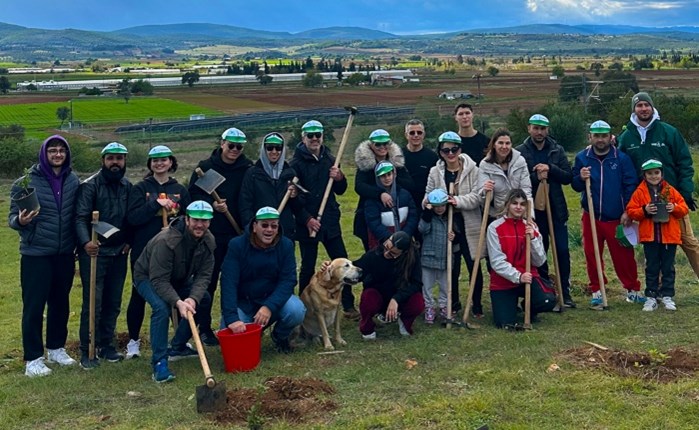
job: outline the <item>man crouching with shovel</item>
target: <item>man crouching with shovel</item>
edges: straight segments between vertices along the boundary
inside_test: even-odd
[[[168,359],[173,360],[188,357],[195,357],[199,354],[185,343],[193,336],[190,326],[186,321],[188,312],[194,314],[197,320],[196,311],[210,312],[211,297],[207,291],[214,264],[215,239],[208,229],[214,212],[211,205],[203,201],[194,201],[186,209],[186,215],[172,222],[169,228],[162,231],[150,240],[135,265],[133,276],[137,291],[152,306],[150,337],[152,352],[153,380],[157,382],[167,382],[176,378],[168,367]],[[168,348],[168,326],[172,306],[176,306],[181,317],[185,319],[178,326]]]

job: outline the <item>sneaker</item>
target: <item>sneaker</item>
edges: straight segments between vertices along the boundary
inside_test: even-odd
[[[98,353],[98,357],[112,363],[120,362],[124,359],[124,355],[116,351],[114,347],[109,346],[109,347],[100,348]]]
[[[217,338],[211,329],[205,329],[200,331],[200,339],[203,344],[207,346],[215,346],[219,345],[219,342]]]
[[[140,357],[140,339],[134,340],[135,339],[130,339],[126,347],[126,353],[125,358],[128,359],[136,358]]]
[[[177,361],[186,358],[198,357],[198,352],[194,349],[186,345],[180,349],[168,348],[167,353],[169,357],[169,361]]]
[[[401,318],[398,318],[398,321],[399,331],[402,336],[409,336],[411,335],[407,330]]]
[[[160,383],[169,382],[175,379],[175,375],[170,371],[167,364],[168,360],[164,358],[154,365],[152,378],[155,382]]]
[[[634,291],[628,291],[627,293],[626,302],[631,303],[641,303],[639,304],[645,303],[646,299],[645,297],[640,294],[640,292]]]
[[[34,360],[26,362],[25,375],[29,377],[36,377],[47,376],[53,373],[51,369],[45,365],[43,356]]]
[[[446,320],[447,318],[447,312],[446,307],[440,307],[439,312],[439,318],[443,320]]]
[[[667,296],[662,298],[662,302],[666,310],[672,311],[676,311],[677,310],[675,302],[674,302],[672,297]]]
[[[344,318],[348,320],[359,321],[359,320],[361,316],[357,309],[354,308],[344,309],[343,314]]]
[[[99,366],[99,359],[96,357],[90,361],[88,353],[84,353],[81,355],[80,364],[81,368],[85,370],[91,370]]]
[[[48,349],[48,356],[47,363],[56,363],[62,366],[68,366],[75,365],[77,362],[67,354],[65,348],[60,348],[56,349]]]
[[[603,306],[603,300],[601,294],[602,293],[598,291],[593,293],[592,298],[590,302],[591,307],[599,307]]]
[[[646,312],[655,311],[657,308],[657,302],[656,298],[651,297],[647,297],[647,298],[642,309],[642,311],[648,311]]]
[[[377,335],[375,331],[371,333],[366,335],[364,334],[362,334],[362,339],[366,341],[372,341],[377,339]]]
[[[283,339],[277,339],[275,335],[273,334],[271,335],[274,344],[277,351],[284,354],[288,354],[294,351],[291,345],[288,337],[287,337]]]
[[[436,316],[436,310],[431,307],[427,307],[424,314],[425,322],[427,324],[433,324]]]
[[[563,303],[565,308],[576,308],[577,306],[577,304],[573,301],[571,297],[565,297],[564,295]]]
[[[481,319],[484,318],[484,315],[482,306],[473,306],[471,310],[471,313],[473,317],[477,319]],[[457,319],[456,314],[457,316],[457,311],[453,311],[452,314],[452,318],[456,320]]]

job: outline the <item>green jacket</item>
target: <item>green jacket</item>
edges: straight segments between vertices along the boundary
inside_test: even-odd
[[[694,171],[692,163],[692,158],[685,140],[676,128],[662,121],[656,116],[647,129],[646,140],[642,141],[633,117],[626,126],[626,130],[617,137],[618,148],[630,156],[639,176],[642,174],[641,165],[649,159],[655,159],[663,162],[663,175],[665,180],[678,190],[685,200],[689,201],[692,197],[694,186],[693,181]]]

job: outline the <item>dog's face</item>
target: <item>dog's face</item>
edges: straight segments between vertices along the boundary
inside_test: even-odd
[[[354,266],[350,260],[343,258],[339,258],[332,261],[329,268],[324,273],[324,281],[333,281],[345,284],[355,284],[360,281],[362,274],[362,269]]]

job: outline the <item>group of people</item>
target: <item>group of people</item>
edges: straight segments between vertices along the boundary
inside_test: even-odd
[[[324,128],[316,119],[302,125],[302,137],[288,163],[284,135],[274,132],[263,137],[255,164],[242,153],[248,138],[237,127],[226,130],[210,156],[199,163],[186,188],[169,175],[177,170],[177,159],[168,147],[160,145],[149,150],[146,177],[134,186],[125,177],[128,148],[115,142],[103,147],[101,171],[81,183],[72,171],[70,146],[62,136],[50,136],[41,146],[38,163],[30,169],[30,185],[37,190],[41,210],[28,211],[11,202],[9,225],[20,233],[23,345],[27,376],[43,376],[52,372],[45,362],[71,366],[77,362],[65,350],[69,304],[77,248],[83,292],[80,326],[80,365],[86,369],[125,358],[113,343],[130,253],[133,286],[126,314],[129,336],[126,358],[140,357],[140,333],[147,303],[151,306],[150,337],[154,381],[165,382],[174,378],[167,361],[198,355],[187,342],[192,335],[187,319],[193,317],[204,345],[217,345],[214,326],[244,332],[248,322],[274,327],[270,336],[279,352],[291,352],[290,334],[303,320],[306,308],[298,297],[315,272],[320,242],[331,259],[348,257],[340,224],[341,211],[336,196],[345,193],[349,183],[331,151],[323,144]],[[353,233],[361,239],[365,253],[352,263],[363,269],[363,288],[358,308],[350,285],[344,286],[340,296],[345,318],[357,320],[363,339],[376,339],[376,323],[397,321],[400,333],[409,337],[416,319],[422,314],[428,325],[462,310],[458,284],[462,256],[474,281],[472,315],[483,318],[481,258],[490,272],[490,294],[494,323],[499,327],[516,327],[525,284],[532,285],[531,313],[551,310],[555,301],[546,257],[549,246],[555,246],[564,306],[577,307],[570,294],[570,259],[567,225],[569,214],[562,186],[570,185],[581,193],[583,238],[593,306],[601,305],[600,287],[595,267],[592,231],[596,231],[600,250],[606,243],[629,302],[644,303],[643,311],[653,311],[661,301],[666,309],[674,310],[674,256],[676,245],[682,245],[695,272],[699,274],[699,247],[686,214],[694,206],[691,157],[686,144],[675,128],[660,120],[648,93],[634,95],[631,118],[626,130],[615,139],[607,122],[597,120],[589,129],[589,146],[577,154],[572,168],[563,147],[548,135],[549,119],[537,113],[529,119],[527,139],[514,149],[509,130],[499,129],[489,138],[474,128],[474,107],[465,103],[455,106],[454,117],[458,130],[441,133],[436,152],[424,146],[425,124],[414,118],[405,125],[406,146],[400,147],[383,128],[375,130],[355,150],[355,190],[359,198],[354,214]],[[640,222],[640,239],[647,257],[645,295],[641,295],[633,249],[622,246],[616,239],[619,229],[635,221]],[[92,212],[119,231],[95,242],[91,238]],[[197,185],[199,175],[212,169],[225,179],[213,193]],[[94,334],[89,331],[90,270],[96,259]],[[220,279],[221,321],[210,313]],[[549,207],[527,208],[543,191]],[[302,265],[297,275],[294,241],[298,243]],[[168,342],[168,330],[173,309],[176,332]],[[484,212],[488,213],[487,237],[480,237]],[[447,278],[451,281],[452,309],[447,309]],[[42,332],[44,307],[46,311],[46,360]],[[94,359],[88,353],[91,335],[98,349]],[[448,257],[453,261],[451,274],[445,271]],[[531,259],[525,258],[526,241],[530,244]],[[590,189],[593,207],[589,208],[586,189]],[[438,298],[432,292],[439,285]]]

